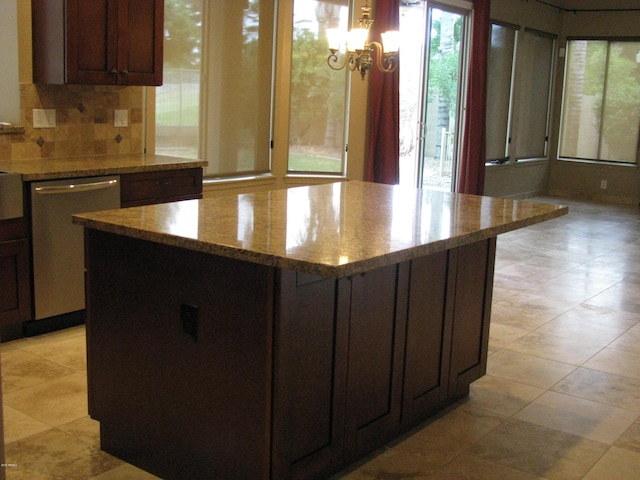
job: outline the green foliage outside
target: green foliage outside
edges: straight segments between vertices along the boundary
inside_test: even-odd
[[[619,42],[597,41],[585,41],[587,46],[586,63],[583,87],[584,94],[596,98],[593,117],[601,134],[614,158],[625,158],[628,154],[629,147],[625,139],[636,138],[639,126],[637,120],[640,116],[640,66],[636,61],[636,55],[640,48],[640,42]],[[602,111],[605,107],[604,116]]]
[[[188,97],[184,95],[182,103],[175,103],[171,104],[175,108],[165,108],[156,111],[156,123],[160,125],[175,125],[176,118],[181,118],[180,125],[184,125],[197,126],[199,123],[199,95],[193,95]]]
[[[442,24],[440,20],[433,21],[433,30],[437,33],[431,38],[430,47],[429,80],[428,97],[429,95],[429,103],[438,98],[445,104],[450,117],[455,116],[457,105],[458,83],[460,58],[459,54],[461,38],[462,18],[461,16],[455,21],[453,35],[453,44],[443,51],[444,47],[442,44]]]
[[[317,155],[314,155],[302,153],[289,153],[289,170],[297,172],[312,172],[335,173],[340,173],[342,170],[342,164],[341,159]]]
[[[326,39],[317,37],[314,33],[306,29],[297,29],[294,33],[294,44],[292,52],[291,85],[291,92],[290,143],[294,145],[323,145],[326,127],[328,119],[341,116],[344,103],[344,95],[345,81],[344,72],[337,72],[330,69],[325,62],[328,54]]]
[[[188,68],[199,66],[201,61],[200,55],[201,47],[200,29],[192,26],[202,24],[202,0],[191,1],[177,0],[165,0],[165,27],[164,60],[166,66]]]

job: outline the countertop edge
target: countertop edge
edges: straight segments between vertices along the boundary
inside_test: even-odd
[[[187,162],[181,162],[161,164],[140,165],[136,165],[117,167],[91,167],[80,170],[74,169],[51,172],[27,173],[22,174],[23,181],[36,181],[99,176],[110,175],[115,175],[141,172],[171,170],[204,167],[207,165],[207,161],[191,161]]]
[[[121,154],[85,155],[58,157],[49,157],[22,159],[0,159],[0,170],[15,173],[22,176],[22,180],[28,182],[123,174],[206,167],[209,163],[204,159],[177,157],[171,155],[140,153],[125,153]]]
[[[366,272],[375,269],[399,263],[490,238],[508,232],[560,217],[568,213],[568,207],[564,206],[548,212],[467,233],[366,259],[341,265],[331,265],[309,262],[304,260],[279,256],[263,252],[252,251],[232,246],[204,242],[196,239],[120,225],[85,217],[81,214],[73,215],[73,223],[92,229],[165,245],[206,253],[272,267],[318,275],[329,278],[342,278]]]

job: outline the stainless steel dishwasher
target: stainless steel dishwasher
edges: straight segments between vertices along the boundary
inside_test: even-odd
[[[31,184],[31,199],[35,321],[83,310],[85,306],[84,271],[84,235],[83,228],[72,223],[72,214],[94,211],[116,209],[120,207],[120,176],[101,176],[72,179],[35,182]]]

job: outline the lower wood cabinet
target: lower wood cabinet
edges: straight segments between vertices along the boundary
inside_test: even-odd
[[[0,335],[3,342],[22,337],[22,322],[31,320],[30,259],[27,222],[25,218],[19,218],[0,221]]]
[[[448,276],[452,252],[443,252],[413,260],[410,265],[409,274],[406,325],[406,332],[402,415],[402,426],[410,427],[423,420],[447,403],[448,391],[450,358],[447,347],[451,345],[452,322],[455,304],[449,300],[456,281]]]
[[[456,399],[466,396],[469,392],[469,384],[483,375],[486,371],[494,270],[495,249],[496,244],[495,239],[474,243],[452,251],[456,267],[453,321],[452,326],[451,354],[449,372],[448,397]]]
[[[89,413],[101,423],[101,445],[104,450],[166,479],[300,479],[325,478],[410,429],[454,401],[468,394],[469,384],[485,373],[495,245],[495,238],[338,280],[253,264],[90,230],[87,234],[88,297],[87,310]]]
[[[121,175],[121,207],[128,207],[202,198],[203,172],[202,167],[190,168],[162,170],[131,173]]]

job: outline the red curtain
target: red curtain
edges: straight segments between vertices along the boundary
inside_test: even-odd
[[[388,184],[399,184],[399,69],[392,73],[382,73],[375,67],[367,73],[371,76],[369,103],[370,113],[369,136],[369,153],[366,164],[365,180],[369,181]],[[374,20],[372,40],[380,42],[380,33],[389,30],[399,30],[399,16],[400,0],[377,0],[371,15]],[[354,76],[354,81],[359,81],[358,77]]]
[[[467,103],[462,150],[460,158],[460,176],[456,192],[483,195],[484,187],[486,152],[485,140],[486,134],[485,122],[486,108],[487,70],[487,60],[489,44],[490,22],[490,0],[474,0],[473,25],[471,44],[470,66],[467,87]]]

